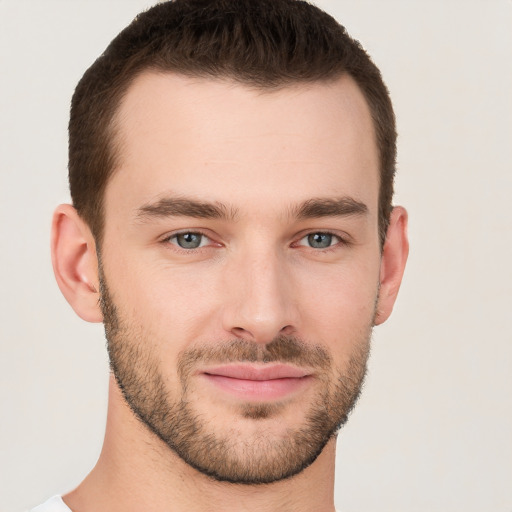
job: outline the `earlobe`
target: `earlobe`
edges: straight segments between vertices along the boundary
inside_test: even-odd
[[[94,238],[88,226],[79,216],[75,209],[70,204],[63,204],[56,208],[53,218],[51,246],[53,267],[55,276],[60,289],[67,301],[81,318],[90,322],[101,322],[103,318],[99,304],[99,296],[98,263]]]
[[[394,208],[391,214],[385,242],[382,253],[380,273],[380,288],[376,314],[374,324],[378,325],[387,320],[391,313],[398,294],[404,271],[409,251],[409,245],[407,235],[407,211],[402,207],[399,206]]]

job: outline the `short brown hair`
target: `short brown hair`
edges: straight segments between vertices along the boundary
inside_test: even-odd
[[[106,185],[116,167],[115,114],[123,97],[133,80],[142,72],[149,69],[177,73],[193,77],[226,78],[262,89],[280,88],[291,84],[333,80],[347,73],[355,80],[367,100],[373,119],[380,160],[379,223],[379,239],[384,242],[392,206],[396,151],[395,119],[389,94],[378,69],[358,42],[350,37],[344,28],[325,12],[303,0],[174,0],[158,4],[141,14],[112,41],[105,51],[85,73],[77,86],[72,99],[69,127],[69,178],[72,201],[80,216],[88,223],[99,245],[103,234],[103,198]]]

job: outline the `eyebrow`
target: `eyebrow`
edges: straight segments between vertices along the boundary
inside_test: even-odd
[[[340,198],[316,198],[310,199],[300,204],[291,211],[292,216],[301,219],[343,216],[360,216],[368,214],[368,208],[365,204],[350,197],[342,197]]]
[[[239,211],[220,202],[213,202],[200,201],[188,198],[179,198],[166,197],[154,202],[143,205],[136,211],[136,220],[143,222],[156,218],[162,218],[178,216],[206,219],[236,220]],[[368,214],[368,208],[365,204],[350,197],[342,197],[340,198],[312,198],[290,208],[290,216],[301,220],[311,218],[362,215]]]
[[[182,216],[207,219],[217,219],[234,220],[237,215],[237,209],[229,208],[224,204],[218,201],[214,203],[185,198],[169,198],[161,198],[155,202],[146,204],[139,208],[136,213],[136,219],[140,221],[150,220],[152,218],[162,218],[176,216]]]

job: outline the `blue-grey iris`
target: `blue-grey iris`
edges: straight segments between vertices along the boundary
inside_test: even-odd
[[[329,247],[332,243],[332,235],[327,233],[313,233],[308,236],[308,241],[309,245],[313,248],[318,248],[320,249]]]
[[[198,248],[201,244],[202,238],[202,234],[198,233],[187,232],[176,235],[176,241],[179,246],[186,249],[193,249]]]

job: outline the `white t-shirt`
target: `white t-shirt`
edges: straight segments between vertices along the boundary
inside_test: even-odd
[[[44,503],[32,509],[30,512],[72,512],[65,504],[60,496],[54,496]]]
[[[61,496],[54,496],[48,500],[44,503],[32,509],[30,512],[72,512],[63,501]]]

